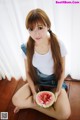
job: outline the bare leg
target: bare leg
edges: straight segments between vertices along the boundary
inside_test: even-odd
[[[15,107],[14,112],[15,113],[19,112],[20,108],[19,107]]]
[[[31,93],[28,83],[24,85],[14,94],[13,98],[12,96],[12,101],[15,106],[16,106],[14,110],[14,113],[17,113],[21,108],[25,108],[24,105],[24,104],[27,100],[28,98],[31,94]],[[28,104],[26,107],[27,109]],[[29,107],[30,107],[30,106],[29,105]]]
[[[70,106],[67,95],[64,89],[62,89],[60,96],[59,95],[58,99],[54,105],[54,107],[47,108],[47,109],[40,107],[37,105],[34,106],[33,109],[37,110],[51,117],[53,117],[59,120],[61,119],[62,120],[68,119],[68,117],[69,117],[71,113]]]
[[[31,96],[31,92],[29,87],[27,83],[26,85],[25,85],[21,88],[19,90],[13,97],[12,102],[13,100],[13,104],[21,109],[27,108],[31,108],[39,111],[51,117],[53,117],[59,120],[59,119],[63,120],[67,119],[70,115],[71,111],[70,110],[70,106],[67,95],[64,89],[62,89],[62,90],[58,98],[58,99],[54,105],[54,107],[47,108],[47,109],[40,107],[37,105],[33,103],[33,97]]]

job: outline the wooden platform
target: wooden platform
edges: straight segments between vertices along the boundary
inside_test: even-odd
[[[13,113],[14,107],[11,100],[14,93],[24,84],[25,84],[25,82],[21,80],[17,81],[13,79],[10,81],[9,81],[5,79],[6,80],[1,80],[0,83],[0,112],[8,112],[8,120],[54,120],[56,119],[47,116],[35,110],[29,109],[20,110],[17,114],[15,114]],[[80,120],[80,82],[76,81],[66,81],[66,82],[69,86],[68,96],[70,101],[72,113],[69,119],[67,120]],[[65,104],[66,106],[66,103]]]

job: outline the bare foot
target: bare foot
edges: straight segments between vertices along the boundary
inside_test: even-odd
[[[15,107],[14,112],[15,113],[19,112],[20,108],[19,107]]]

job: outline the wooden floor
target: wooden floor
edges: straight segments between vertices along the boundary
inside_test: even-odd
[[[20,110],[17,114],[15,114],[13,113],[14,107],[11,100],[14,93],[24,84],[26,83],[21,80],[17,81],[13,79],[9,82],[8,80],[1,80],[0,83],[0,112],[8,112],[8,120],[56,120],[43,114],[35,110],[29,109]],[[66,81],[66,82],[68,85],[69,86],[68,95],[70,102],[72,113],[69,119],[67,120],[80,120],[80,82],[72,81]],[[66,103],[65,104],[66,106]]]

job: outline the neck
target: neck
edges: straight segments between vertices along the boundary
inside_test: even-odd
[[[35,43],[35,47],[42,47],[50,45],[49,44],[49,36],[47,36],[46,39],[42,40],[41,42],[37,44],[38,43]]]

